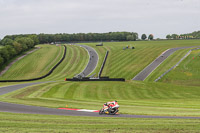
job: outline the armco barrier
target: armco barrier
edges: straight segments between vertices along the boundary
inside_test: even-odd
[[[197,48],[189,50],[189,52],[182,58],[181,58],[179,62],[168,70],[156,79],[155,82],[159,81],[159,80],[169,72],[179,65],[190,53],[194,50],[200,49],[200,48]]]
[[[108,55],[109,51],[107,51],[103,62],[99,72],[98,75],[98,77],[101,77],[102,72],[106,62]]]
[[[85,78],[81,79],[75,78],[71,78],[73,79],[65,79],[65,81],[121,81],[125,82],[125,79],[123,78]]]
[[[37,80],[42,79],[50,75],[57,67],[64,59],[66,55],[66,51],[67,49],[65,45],[63,45],[64,47],[64,53],[62,58],[49,72],[45,75],[37,78],[29,79],[15,80],[0,80],[0,82],[20,82],[33,81]]]

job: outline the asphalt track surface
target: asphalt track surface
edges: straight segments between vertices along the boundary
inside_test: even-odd
[[[97,52],[91,47],[84,45],[74,44],[81,47],[82,47],[86,49],[89,55],[89,60],[87,65],[85,69],[79,74],[77,75],[82,75],[80,76],[85,77],[92,73],[95,69],[98,63],[99,58]]]
[[[0,112],[20,113],[29,114],[38,114],[51,115],[55,115],[74,116],[81,116],[100,117],[116,117],[135,118],[159,118],[178,119],[200,119],[200,117],[185,117],[167,116],[157,116],[139,115],[129,115],[125,114],[111,115],[99,115],[98,113],[94,112],[86,112],[70,110],[64,110],[52,108],[43,107],[26,105],[12,103],[0,102]],[[0,95],[6,94],[13,91],[26,87],[39,84],[46,83],[48,82],[38,82],[36,83],[28,83],[3,87],[0,88]]]
[[[199,46],[192,46],[190,47],[181,47],[168,49],[168,50],[164,52],[149,65],[145,68],[138,74],[131,80],[137,80],[144,81],[157,67],[163,62],[172,54],[176,51],[182,49],[197,47]]]
[[[129,115],[125,114],[111,115],[99,115],[98,113],[94,112],[85,112],[70,110],[64,110],[52,108],[42,107],[26,105],[12,103],[0,102],[0,112],[20,113],[29,114],[38,114],[51,115],[55,115],[74,116],[81,116],[100,117],[116,117],[135,118],[159,118],[178,119],[200,119],[200,117],[185,117],[167,116],[157,116],[139,115]],[[35,83],[27,83],[15,85],[8,86],[4,87],[0,87],[0,95],[6,94],[10,92],[15,91],[22,88],[35,85],[45,83],[49,83],[47,82],[37,82]],[[92,72],[86,69],[88,69],[87,66],[85,70],[86,74],[88,74]],[[95,64],[97,63],[91,63],[95,65],[92,65],[96,67]],[[88,49],[89,52],[92,49]],[[96,59],[98,59],[98,55],[97,58],[93,58]],[[99,61],[94,61],[96,62],[98,62]],[[95,60],[91,60],[93,61]],[[90,61],[89,62],[90,64]]]

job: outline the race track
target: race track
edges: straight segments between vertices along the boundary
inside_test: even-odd
[[[167,116],[157,116],[139,115],[129,115],[125,114],[111,115],[100,115],[96,112],[75,111],[73,110],[63,110],[59,109],[42,107],[25,105],[17,104],[12,103],[0,102],[0,112],[7,112],[16,113],[35,114],[39,114],[52,115],[56,115],[75,116],[82,116],[101,117],[117,117],[136,118],[167,118],[186,119],[200,119],[200,117],[185,117]],[[18,85],[14,85],[0,88],[0,95],[2,95],[22,88],[34,85],[43,83],[45,82],[38,82],[36,83],[27,83]]]
[[[77,75],[82,75],[80,76],[85,77],[92,73],[95,69],[98,63],[99,58],[97,52],[91,47],[84,45],[74,44],[81,47],[82,47],[86,49],[89,55],[89,60],[87,65],[85,69],[79,74]]]
[[[176,118],[181,119],[200,119],[200,117],[185,117],[167,116],[157,116],[137,115],[129,115],[125,114],[113,115],[100,115],[96,112],[87,112],[81,111],[67,110],[63,110],[59,109],[42,107],[25,105],[17,104],[12,103],[0,102],[0,112],[22,113],[31,114],[36,114],[55,115],[75,116],[81,116],[100,117],[117,117],[136,118],[168,118],[172,119]],[[79,45],[86,48],[90,54],[90,59],[87,66],[82,73],[84,73],[85,76],[88,75],[95,69],[98,62],[98,56],[96,52],[97,51],[94,51],[87,46]],[[6,94],[10,92],[30,86],[40,84],[45,83],[47,82],[37,82],[35,83],[26,83],[17,85],[13,85],[5,87],[0,87],[0,95]],[[181,48],[177,48],[171,49],[165,52],[161,58],[161,56],[156,59],[152,64],[156,64],[154,65],[151,66],[155,68],[156,68],[156,65],[163,61],[171,54],[175,51],[179,49],[187,48],[191,48],[189,47],[183,47]],[[102,107],[96,107],[99,109]]]
[[[173,48],[169,49],[164,52],[149,65],[145,68],[132,79],[133,80],[137,80],[144,81],[157,67],[163,62],[172,54],[176,51],[182,49],[197,47],[198,46],[193,46],[189,47],[183,47]]]

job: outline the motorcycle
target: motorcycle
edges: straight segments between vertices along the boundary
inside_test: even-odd
[[[119,106],[117,102],[114,103],[116,104],[110,104],[108,105],[104,104],[103,108],[99,110],[99,115],[106,114],[110,115],[114,115],[118,113],[119,109],[120,106]]]

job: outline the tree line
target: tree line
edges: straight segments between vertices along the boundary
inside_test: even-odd
[[[89,41],[93,42],[100,41],[136,41],[138,38],[138,34],[134,32],[109,32],[107,33],[79,33],[69,34],[65,33],[53,34],[42,34],[44,33],[38,34],[36,35],[38,40],[40,44],[50,43],[59,42],[80,42]],[[23,35],[8,35],[3,38],[8,38],[14,40],[16,39],[14,38],[25,37],[30,36],[26,34],[21,34]]]
[[[13,39],[6,37],[0,41],[0,46],[1,44],[0,51],[0,70],[4,64],[5,64],[10,60],[24,52],[32,48],[37,44],[39,43],[39,41],[37,35],[27,35],[25,38],[25,36],[13,38]]]
[[[181,35],[175,34],[170,34],[166,35],[166,39],[200,39],[200,31],[195,31],[195,32],[184,34],[179,34]]]
[[[45,33],[37,34],[27,34],[13,35],[9,35],[5,36],[3,40],[1,42],[5,39],[9,39],[14,40],[17,38],[27,37],[31,38],[34,42],[36,44],[54,43],[59,42],[81,42],[88,41],[92,42],[103,41],[135,41],[139,39],[138,34],[139,33],[133,32],[109,32],[107,33],[79,33],[69,34],[65,33],[53,34],[43,34]],[[147,39],[147,35],[146,34],[142,34],[141,39],[144,40],[148,39],[153,41],[154,37],[152,34],[150,34]]]

